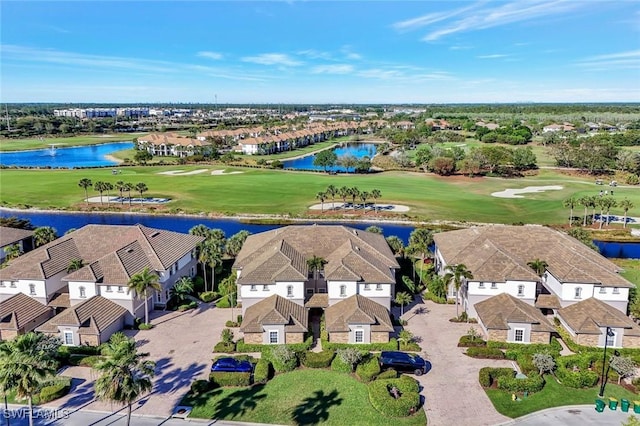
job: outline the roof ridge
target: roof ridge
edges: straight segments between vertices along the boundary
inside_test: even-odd
[[[157,253],[143,229],[151,229],[155,232],[172,232],[160,229],[148,227],[138,223],[134,225],[138,233],[142,235],[143,239],[147,245],[150,250],[152,254],[161,266],[166,269],[168,265],[164,265],[162,261],[159,257]],[[153,262],[150,262],[152,265],[153,267]],[[132,243],[126,244],[128,245]]]

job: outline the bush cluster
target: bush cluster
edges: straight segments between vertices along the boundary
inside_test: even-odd
[[[335,343],[329,342],[322,340],[322,348],[327,349],[334,350],[350,348],[354,347],[362,351],[393,351],[398,350],[398,343],[395,338],[391,338],[388,343],[355,344],[339,343]]]
[[[418,382],[412,378],[407,376],[403,376],[397,379],[378,380],[371,382],[368,386],[370,402],[374,408],[382,414],[389,417],[406,417],[414,414],[418,409],[420,405],[420,399]],[[397,387],[401,397],[397,399],[389,393],[392,387]]]
[[[273,371],[271,363],[265,359],[260,359],[257,363],[254,370],[254,383],[258,383],[262,384],[267,382],[273,375]]]
[[[218,297],[218,293],[211,291],[207,291],[200,294],[200,300],[201,300],[206,303],[210,303]]]
[[[364,382],[368,382],[372,381],[380,374],[380,370],[379,357],[375,355],[370,355],[367,359],[359,363],[356,369],[356,374],[359,379]]]
[[[487,347],[469,347],[466,352],[466,355],[476,358],[495,359],[505,359],[505,354],[499,349]]]
[[[196,301],[191,301],[190,303],[181,305],[178,307],[178,311],[184,311],[197,308],[198,304]]]
[[[460,339],[459,338],[458,347],[483,347],[487,345],[487,342],[478,337],[466,335],[462,335]]]
[[[482,367],[479,372],[479,381],[482,387],[490,387],[494,381],[498,380],[498,381],[502,378],[511,378],[515,377],[516,371],[510,368],[502,368]]]
[[[392,369],[388,369],[388,370],[383,371],[379,374],[378,375],[376,379],[378,380],[389,379],[394,379],[398,377],[398,373],[396,370]]]
[[[227,386],[249,386],[251,378],[251,373],[235,372],[211,372],[209,376],[210,382],[216,385],[224,387]]]
[[[246,344],[243,339],[239,339],[236,344],[236,350],[239,352],[261,352],[268,351],[275,346],[274,345],[264,344]],[[309,350],[313,342],[313,336],[309,335],[303,343],[289,344],[283,345],[290,348],[296,352],[303,352]],[[323,346],[326,350],[327,348]]]
[[[59,377],[51,384],[42,388],[39,395],[40,403],[41,404],[49,402],[59,398],[65,395],[70,391],[71,387],[71,379],[68,377]]]
[[[523,351],[516,349],[507,349],[504,356],[508,359],[515,360],[523,373],[528,375],[532,373],[538,373],[538,369],[533,362],[533,353],[527,351]]]
[[[587,352],[585,353],[572,355],[558,358],[557,363],[556,375],[563,385],[574,388],[581,388],[592,387],[596,385],[599,379],[598,371],[600,371],[596,363],[600,358],[600,354],[593,352]],[[608,378],[612,379],[611,371]],[[576,371],[573,370],[575,366]]]
[[[331,363],[331,369],[334,371],[345,373],[351,373],[352,371],[352,366],[349,364],[345,362],[339,357],[336,356]]]
[[[210,381],[204,380],[195,380],[191,385],[190,390],[192,394],[196,396],[204,393],[208,391],[212,388],[212,384]]]
[[[399,350],[402,351],[414,352],[418,352],[422,350],[418,343],[414,342],[415,341],[411,341],[409,342],[403,343],[399,343]]]
[[[214,352],[229,353],[234,352],[235,350],[235,343],[231,342],[227,342],[221,341],[214,346]]]
[[[446,298],[442,297],[440,297],[431,292],[423,292],[422,296],[424,300],[430,300],[438,304],[447,304],[447,302]]]
[[[154,327],[152,324],[146,323],[141,323],[138,325],[138,329],[141,330],[149,330],[153,328]]]
[[[488,347],[503,349],[510,349],[524,353],[528,353],[532,354],[542,352],[547,352],[553,355],[554,357],[559,354],[562,349],[562,347],[558,341],[553,337],[550,344],[528,344],[512,343],[496,341],[488,341],[486,345]]]
[[[279,345],[275,346],[271,346],[262,352],[262,357],[271,362],[275,371],[279,373],[293,371],[298,365],[298,358],[296,352],[290,347],[286,345]]]
[[[510,392],[525,392],[533,393],[541,391],[543,388],[545,383],[544,378],[538,375],[534,375],[525,379],[518,379],[514,377],[501,377],[498,381],[498,389],[504,390]]]
[[[327,368],[330,366],[333,359],[335,355],[335,352],[331,350],[325,350],[321,352],[311,352],[309,351],[305,352],[301,358],[301,361],[304,366],[310,368]]]

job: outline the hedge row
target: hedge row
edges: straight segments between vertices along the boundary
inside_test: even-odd
[[[364,382],[370,382],[374,380],[380,373],[381,369],[380,368],[379,357],[375,355],[371,355],[368,360],[364,360],[357,365],[356,370],[356,374],[359,379]]]
[[[59,377],[50,385],[43,387],[40,392],[39,399],[39,403],[41,404],[49,402],[68,394],[71,388],[71,378],[67,377]]]
[[[532,373],[538,373],[538,370],[533,363],[533,353],[526,351],[522,351],[515,349],[507,349],[504,356],[508,359],[515,360],[523,373],[528,375]]]
[[[555,374],[562,384],[568,387],[575,388],[587,388],[595,386],[599,380],[599,376],[597,372],[586,370],[588,371],[579,371],[575,372],[562,368],[558,368]]]
[[[389,369],[384,371],[379,374],[378,375],[376,379],[378,380],[389,379],[394,379],[398,377],[398,372],[393,369]]]
[[[254,383],[266,383],[273,375],[273,370],[272,366],[270,362],[264,359],[260,359],[257,363],[254,370]]]
[[[457,347],[482,347],[487,346],[487,342],[483,340],[480,338],[467,335],[463,335],[459,340]]]
[[[235,352],[236,346],[236,344],[232,342],[228,342],[220,341],[214,347],[214,352],[226,353],[230,353]]]
[[[382,414],[389,417],[406,417],[414,414],[418,409],[420,405],[420,399],[418,382],[412,378],[407,376],[403,376],[397,379],[378,380],[374,381],[368,385],[369,395],[370,402],[374,408]],[[392,387],[397,387],[401,397],[397,399],[389,393]]]
[[[321,344],[323,349],[336,350],[341,349],[352,348],[356,348],[363,351],[393,351],[398,350],[398,343],[395,338],[391,338],[388,343],[355,344],[338,343],[334,343],[322,340]]]
[[[571,335],[561,326],[557,326],[556,330],[559,334],[566,345],[572,352],[578,353],[593,352],[597,352],[602,353],[602,348],[596,347],[585,346],[575,343]],[[615,348],[620,352],[621,356],[627,356],[631,357],[635,359],[640,359],[640,349],[636,348]]]
[[[236,343],[236,352],[263,352],[264,350],[268,350],[274,345],[264,344],[246,344],[243,339],[239,339]],[[284,345],[290,348],[296,352],[303,352],[309,350],[313,342],[313,336],[309,335],[303,343],[289,344]],[[325,348],[323,344],[323,348],[329,349],[331,348]]]
[[[213,384],[224,387],[229,386],[249,386],[251,383],[251,373],[233,372],[210,372],[209,379]]]
[[[530,344],[512,343],[497,341],[488,341],[486,345],[488,347],[508,350],[506,349],[516,350],[524,353],[528,353],[532,354],[542,352],[547,352],[553,355],[559,354],[562,349],[562,347],[556,338],[552,338],[550,344]]]
[[[501,377],[498,381],[498,389],[504,390],[510,392],[526,392],[533,393],[541,391],[545,384],[544,378],[538,375],[535,375],[525,379],[521,379],[513,377]]]
[[[479,372],[479,381],[482,387],[490,387],[494,381],[503,378],[510,378],[515,377],[516,372],[510,368],[502,368],[482,367]]]
[[[466,355],[476,358],[495,359],[505,359],[505,354],[499,349],[487,347],[471,347],[466,350]]]
[[[309,351],[305,352],[301,358],[301,361],[304,366],[310,368],[326,368],[330,366],[333,359],[335,355],[335,352],[331,350],[325,350],[321,352],[311,352]]]
[[[422,350],[418,343],[412,341],[405,344],[406,343],[399,343],[399,350],[401,351],[418,352]]]

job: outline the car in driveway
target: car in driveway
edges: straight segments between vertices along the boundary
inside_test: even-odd
[[[419,376],[427,372],[427,364],[425,360],[418,355],[399,351],[383,351],[380,356],[380,364],[381,370],[393,369],[402,372],[409,372]]]
[[[246,372],[251,373],[253,370],[253,365],[248,361],[244,360],[240,360],[230,357],[223,357],[215,360],[211,368],[211,372]]]

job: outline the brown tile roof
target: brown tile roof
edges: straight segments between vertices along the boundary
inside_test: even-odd
[[[137,138],[139,143],[146,143],[154,145],[165,145],[196,146],[209,146],[211,143],[202,140],[189,138],[175,134],[171,133],[154,133],[146,135]]]
[[[278,295],[273,295],[247,308],[242,323],[240,330],[247,333],[262,333],[264,325],[284,325],[286,332],[308,332],[308,315],[305,307]]]
[[[123,307],[110,300],[100,296],[95,296],[83,302],[66,309],[36,329],[36,331],[47,332],[58,332],[58,326],[74,326],[79,327],[79,334],[99,334],[106,328],[126,315],[128,311]]]
[[[68,285],[58,290],[52,297],[47,306],[54,307],[60,307],[67,308],[71,306],[70,303],[69,292]]]
[[[590,283],[611,287],[634,287],[631,283],[618,274],[622,269],[575,239],[563,233],[546,227],[535,225],[517,226],[493,225],[439,233],[434,235],[436,246],[443,256],[447,264],[465,264],[472,273],[475,280],[486,281],[522,280],[539,282],[539,278],[526,263],[537,258],[546,261],[548,265],[547,270],[562,282]]]
[[[383,331],[392,332],[394,329],[390,318],[389,313],[385,307],[370,299],[361,295],[356,294],[325,309],[326,328],[328,332],[344,332],[349,331],[349,324],[367,324],[371,325],[371,331]]]
[[[4,247],[18,242],[33,235],[33,231],[15,228],[7,227],[0,227],[0,247]]]
[[[491,297],[474,305],[479,318],[487,329],[494,329],[509,330],[509,323],[527,323],[532,324],[532,331],[554,332],[554,329],[545,317],[538,309],[507,293],[501,293],[501,294]]]
[[[323,258],[327,261],[324,270],[326,280],[355,280],[373,283],[395,283],[395,276],[391,269],[400,268],[383,235],[335,225],[293,225],[249,236],[234,263],[234,268],[242,270],[238,284],[268,284],[278,281],[292,280],[305,281],[308,276],[306,260],[316,256]]]
[[[77,279],[79,281],[87,281],[120,284],[128,282],[129,277],[146,267],[155,270],[165,270],[193,249],[203,238],[198,236],[151,228],[140,225],[88,225],[11,261],[9,266],[0,271],[0,280],[21,279],[34,279],[43,280],[66,270],[72,259],[82,259],[86,266],[66,276],[63,280]]]
[[[539,294],[535,302],[535,307],[538,308],[557,309],[561,308],[561,304],[559,299],[557,295],[547,294]]]
[[[601,328],[606,327],[625,328],[624,335],[640,336],[640,327],[620,311],[598,299],[592,297],[558,310],[558,314],[575,333],[584,334],[601,334]]]
[[[305,308],[325,308],[329,306],[328,297],[328,293],[314,293],[305,304]]]
[[[52,314],[52,309],[44,305],[23,293],[18,293],[0,303],[0,329],[7,330],[18,330],[36,318],[48,312]]]

